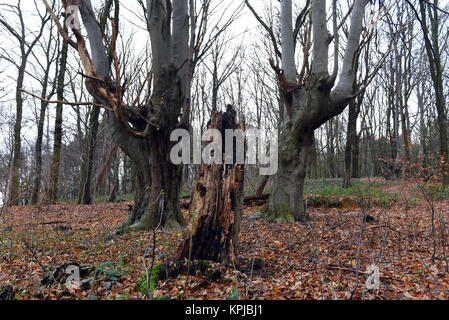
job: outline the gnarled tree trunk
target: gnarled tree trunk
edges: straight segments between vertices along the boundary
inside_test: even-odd
[[[134,230],[149,229],[158,225],[185,225],[185,221],[181,213],[179,202],[180,183],[182,167],[172,164],[169,158],[171,145],[170,135],[173,130],[180,127],[179,120],[182,115],[181,111],[185,101],[187,84],[184,75],[186,58],[188,60],[188,28],[187,1],[173,1],[147,0],[148,24],[151,42],[153,89],[146,105],[129,107],[123,103],[123,90],[120,79],[120,69],[115,46],[118,29],[114,28],[112,38],[109,42],[113,46],[106,48],[103,33],[98,24],[90,0],[80,1],[80,12],[89,37],[92,59],[86,49],[85,40],[79,29],[72,28],[77,40],[73,45],[77,48],[87,76],[86,80],[88,89],[97,102],[112,109],[106,112],[107,121],[114,141],[133,161],[138,175],[138,184],[135,194],[135,203],[127,220],[114,234]],[[114,63],[115,81],[112,80],[111,59]],[[115,27],[118,22],[118,7],[116,7]],[[113,55],[108,58],[107,51]]]
[[[291,221],[305,221],[309,219],[303,200],[303,192],[307,166],[313,146],[314,131],[329,120],[342,113],[346,107],[354,98],[354,91],[353,84],[355,80],[354,60],[358,58],[359,45],[363,24],[364,11],[367,0],[355,0],[351,20],[351,24],[341,72],[338,83],[336,84],[339,68],[338,50],[339,44],[336,4],[335,0],[333,5],[334,27],[334,37],[330,38],[327,27],[326,0],[314,0],[311,8],[313,40],[313,63],[311,73],[304,79],[302,74],[298,82],[291,69],[294,62],[293,48],[289,45],[293,33],[291,29],[291,1],[281,1],[283,56],[283,70],[271,63],[279,78],[279,82],[287,116],[282,126],[279,145],[279,169],[276,175],[273,190],[265,211],[265,217],[272,221],[280,222]],[[333,74],[329,74],[329,40],[335,39],[334,66]]]

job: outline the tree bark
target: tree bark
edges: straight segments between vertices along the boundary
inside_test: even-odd
[[[202,164],[200,170],[194,190],[189,223],[184,235],[184,241],[177,249],[177,259],[202,260],[210,260],[227,264],[236,264],[236,248],[243,209],[244,164],[224,164]],[[211,118],[209,129],[219,129],[224,138],[226,129],[244,129],[244,124],[235,124],[235,113],[215,113]],[[224,145],[223,151],[226,149]]]
[[[306,171],[313,145],[313,133],[307,132],[299,138],[294,136],[293,132],[284,130],[280,137],[279,154],[279,161],[278,172],[274,179],[274,188],[268,204],[269,211],[265,213],[268,221],[280,223],[300,221],[306,222],[309,218],[303,200],[304,182],[306,175]]]
[[[352,161],[351,159],[352,167],[352,178],[357,179],[361,177],[360,166],[360,155],[359,157],[360,149],[360,134],[356,133],[354,137],[354,143],[352,149]]]
[[[351,185],[351,178],[359,178],[358,159],[358,147],[357,120],[359,115],[363,97],[359,97],[359,99],[352,101],[349,105],[349,109],[347,129],[346,143],[345,152],[345,173],[343,185],[344,188],[349,188]]]
[[[87,205],[92,203],[92,193],[91,189],[93,176],[93,165],[95,154],[97,137],[99,125],[99,121],[100,109],[96,107],[92,107],[89,118],[89,132],[87,138],[88,147],[85,154],[83,156],[81,171],[80,189],[79,196],[79,204]]]
[[[59,168],[60,164],[62,140],[63,132],[62,133],[63,111],[63,103],[58,103],[56,107],[55,127],[54,132],[54,138],[53,159],[50,172],[50,181],[49,200],[53,203],[57,202],[58,194]],[[62,44],[60,60],[60,64],[59,73],[57,81],[57,97],[58,101],[64,101],[65,76],[67,67],[68,49],[68,42],[62,39]],[[67,27],[65,27],[65,31],[67,31]]]
[[[42,163],[42,147],[44,128],[46,111],[48,106],[48,102],[41,101],[39,117],[38,122],[38,126],[36,143],[35,150],[35,156],[34,183],[32,196],[31,200],[31,204],[36,205],[39,201],[40,189],[41,185]],[[47,96],[48,85],[50,66],[49,61],[45,73],[42,85],[42,92],[41,96],[45,99]]]
[[[10,205],[19,205],[19,184],[21,161],[21,129],[22,125],[23,103],[23,99],[21,90],[23,86],[24,80],[25,71],[27,63],[27,59],[23,52],[21,64],[19,68],[18,75],[16,90],[16,114],[14,126],[14,140],[13,151],[12,174],[10,184],[9,194],[8,201]]]

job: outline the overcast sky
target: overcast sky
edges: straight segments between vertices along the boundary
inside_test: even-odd
[[[121,36],[125,38],[133,34],[133,43],[136,55],[144,50],[148,43],[149,39],[145,24],[141,7],[136,0],[121,1],[121,25],[123,29]],[[2,116],[8,115],[11,117],[15,112],[15,84],[17,76],[17,68],[4,59],[0,59],[0,71],[2,71],[2,80],[0,84],[4,89],[0,94],[0,131],[0,141],[3,141],[9,130],[5,120]],[[251,33],[256,31],[258,24],[250,12],[245,8],[236,22],[229,30],[229,35],[236,43],[242,41],[243,37],[249,41],[255,35]],[[22,135],[26,143],[32,143],[35,138],[36,130],[35,124],[39,102],[32,98],[26,97]],[[5,55],[14,60],[19,61],[17,40],[10,35],[4,28],[0,25],[0,55]],[[40,20],[33,0],[21,0],[21,5],[25,18],[26,25],[30,34],[39,29],[40,25]],[[214,19],[226,19],[243,1],[225,0],[215,9]],[[16,4],[19,0],[0,0],[0,14],[5,17],[11,25],[18,26],[18,19],[5,4]],[[41,73],[35,59],[43,59],[41,48],[35,48],[36,57],[31,56],[26,70],[33,74]],[[25,88],[39,95],[41,89],[39,84],[28,75],[25,80]],[[70,107],[64,113],[65,124],[73,123],[74,117]],[[251,4],[262,13],[265,0],[252,0]],[[69,63],[74,66],[78,63],[76,53],[71,49]],[[50,125],[49,129],[51,132],[54,113],[54,104],[49,107]],[[45,8],[42,1],[38,0],[36,2],[40,12],[44,14]],[[98,9],[103,1],[97,0],[92,0],[94,7]],[[5,146],[3,142],[1,147],[4,151]],[[43,37],[48,40],[48,34]]]
[[[137,0],[121,1],[121,25],[123,29],[121,35],[124,42],[133,33],[134,54],[138,55],[147,45],[149,40],[148,33],[145,28],[142,11]],[[0,141],[5,141],[4,137],[10,131],[2,116],[8,115],[11,117],[15,112],[15,102],[14,98],[17,69],[8,61],[0,59],[0,71],[3,71],[0,82],[0,86],[5,88],[6,96],[0,92]],[[242,11],[239,18],[228,31],[229,37],[236,43],[242,42],[247,46],[261,43],[260,41],[262,32],[258,23],[246,6]],[[26,97],[22,135],[24,139],[24,145],[34,143],[36,129],[35,125],[39,103],[36,99]],[[18,61],[17,41],[6,32],[4,27],[0,27],[0,55],[7,55],[12,59]],[[21,0],[28,32],[35,32],[39,27],[39,22],[33,0]],[[243,0],[224,0],[216,10],[213,19],[224,19],[243,3]],[[11,24],[17,25],[18,20],[16,16],[10,13],[4,4],[15,4],[19,0],[0,0],[0,14],[6,17]],[[264,6],[270,4],[276,8],[280,7],[278,1],[264,0],[250,0],[251,3],[261,16],[264,16]],[[27,69],[31,74],[40,74],[36,59],[42,59],[42,50],[37,48],[35,57],[31,56]],[[26,89],[39,94],[41,86],[28,75],[24,85]],[[66,107],[64,114],[66,127],[74,124],[72,107]],[[79,62],[76,52],[71,48],[69,63],[76,68]],[[49,106],[49,120],[47,131],[52,132],[54,110],[54,105]],[[293,1],[298,11],[303,6],[305,1]],[[41,0],[36,0],[39,9],[42,14],[45,8]],[[103,1],[93,0],[94,7],[99,8]],[[442,7],[447,6],[449,0],[439,1]],[[344,11],[347,1],[341,1],[340,5]],[[66,138],[71,133],[69,129],[66,133]],[[4,150],[5,146],[3,142],[0,147]],[[81,108],[87,111],[89,108]],[[331,1],[327,1],[330,6]],[[44,38],[49,38],[46,34]],[[78,76],[77,81],[81,81]],[[259,51],[263,54],[263,50]]]

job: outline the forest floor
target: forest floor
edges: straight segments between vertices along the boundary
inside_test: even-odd
[[[358,187],[359,196],[346,195],[336,187],[332,190],[333,181],[318,181],[308,184],[306,193],[313,194],[320,189],[320,196],[333,196],[345,202],[346,197],[353,197],[357,206],[325,206],[309,208],[312,218],[311,223],[273,224],[257,218],[261,207],[249,207],[245,209],[238,247],[240,264],[237,269],[211,263],[207,272],[193,276],[182,275],[150,284],[153,299],[449,299],[448,229],[449,203],[447,196],[416,192],[416,186],[410,181],[393,182],[361,180]],[[182,229],[158,230],[154,249],[153,232],[140,232],[119,236],[108,242],[103,239],[109,232],[121,224],[128,214],[129,201],[113,204],[101,203],[89,206],[81,206],[66,204],[36,207],[10,207],[0,220],[0,286],[11,285],[16,299],[145,299],[145,291],[135,285],[146,273],[146,268],[157,269],[160,262],[169,261],[182,239]],[[41,283],[47,271],[73,263],[87,267],[80,287],[68,291],[63,283]],[[378,265],[380,274],[380,287],[375,290],[366,290],[365,284],[369,275],[367,268],[371,265]],[[376,220],[367,222],[363,218],[367,213]]]

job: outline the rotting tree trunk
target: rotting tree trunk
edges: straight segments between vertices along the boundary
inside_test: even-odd
[[[202,164],[195,187],[191,209],[191,217],[184,235],[184,242],[178,247],[177,260],[187,259],[192,260],[210,260],[231,265],[236,263],[235,247],[238,237],[243,207],[244,164],[214,164],[210,165]],[[226,129],[244,129],[244,124],[236,125],[235,118],[226,113],[215,113],[212,117],[209,129],[219,129],[223,137]]]

